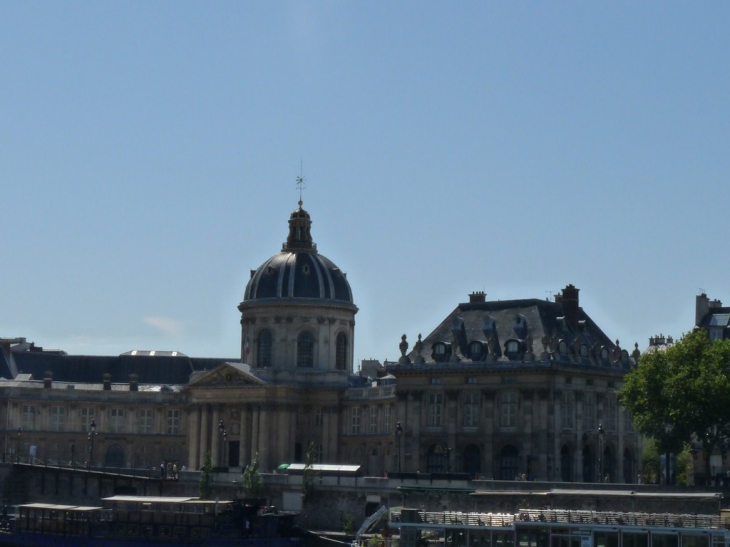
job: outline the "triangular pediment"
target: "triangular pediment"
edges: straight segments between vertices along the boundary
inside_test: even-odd
[[[255,375],[247,364],[226,362],[209,371],[204,371],[194,374],[188,384],[188,388],[215,387],[231,387],[260,386],[268,384]]]

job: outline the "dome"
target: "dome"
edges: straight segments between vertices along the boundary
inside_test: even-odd
[[[244,301],[278,298],[322,299],[352,304],[353,300],[351,290],[345,274],[330,260],[318,253],[311,236],[311,217],[303,208],[300,200],[299,208],[290,215],[289,224],[289,235],[280,253],[270,258],[257,269],[251,271],[251,277],[245,290]]]

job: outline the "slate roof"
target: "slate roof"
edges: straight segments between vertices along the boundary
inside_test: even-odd
[[[185,356],[149,355],[94,356],[78,355],[67,355],[27,352],[18,352],[13,355],[19,373],[30,374],[37,380],[43,380],[46,371],[51,371],[53,381],[79,383],[99,384],[103,382],[104,374],[110,373],[112,383],[128,383],[131,374],[138,374],[138,384],[187,384],[192,372],[209,370],[225,362],[235,362],[239,359],[213,358],[193,358]]]
[[[484,363],[488,361],[488,344],[492,339],[493,357],[490,362],[504,366],[525,366],[525,357],[532,345],[535,367],[547,351],[550,361],[555,361],[589,366],[616,367],[621,351],[582,309],[578,306],[574,317],[569,320],[561,303],[537,299],[461,303],[424,339],[421,354],[423,364],[430,365],[441,363],[454,364],[449,358],[453,352],[452,344],[458,344],[457,355],[461,364]],[[506,343],[511,340],[517,342],[520,349],[517,354],[506,354]],[[418,364],[418,352],[412,340],[408,358],[411,363]],[[437,356],[434,350],[437,345],[446,346],[447,357]],[[472,354],[472,342],[481,342],[482,353]],[[621,364],[625,368],[634,362],[627,351]],[[567,347],[564,353],[556,351],[562,341]],[[601,359],[600,355],[604,347],[608,353],[609,359]],[[588,355],[581,355],[581,346],[586,346]],[[548,348],[543,348],[543,340],[547,343]]]

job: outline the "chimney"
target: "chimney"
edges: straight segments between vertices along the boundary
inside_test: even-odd
[[[51,389],[52,387],[52,371],[48,370],[44,372],[44,389]]]
[[[110,391],[111,389],[111,374],[106,372],[103,376],[103,390],[106,391]]]
[[[486,293],[483,291],[476,291],[470,294],[469,295],[469,303],[484,303],[485,301]]]
[[[709,313],[710,305],[709,300],[706,293],[702,292],[701,294],[696,297],[696,307],[695,326],[699,326],[705,316]]]
[[[569,283],[562,291],[562,306],[565,318],[570,328],[577,331],[578,325],[579,299],[579,290],[573,285]]]
[[[138,374],[134,373],[131,373],[129,377],[129,391],[134,391],[134,392],[138,391]]]

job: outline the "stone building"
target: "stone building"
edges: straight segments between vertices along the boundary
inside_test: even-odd
[[[289,219],[288,236],[281,250],[252,271],[241,303],[241,358],[191,358],[177,352],[133,351],[116,357],[76,356],[35,347],[21,339],[0,339],[0,426],[5,428],[4,456],[120,467],[158,467],[161,461],[174,461],[191,469],[200,468],[209,454],[213,465],[241,469],[258,454],[261,470],[274,470],[279,464],[305,461],[310,447],[317,462],[358,464],[370,477],[400,472],[460,473],[507,479],[522,476],[565,481],[633,481],[640,462],[640,440],[616,402],[615,391],[637,357],[611,341],[579,306],[578,289],[569,284],[552,303],[536,299],[487,302],[484,293],[473,293],[468,303],[460,304],[434,331],[411,348],[403,335],[400,360],[381,366],[368,362],[369,377],[353,373],[356,304],[346,274],[318,251],[311,234],[311,219],[300,203]]]

